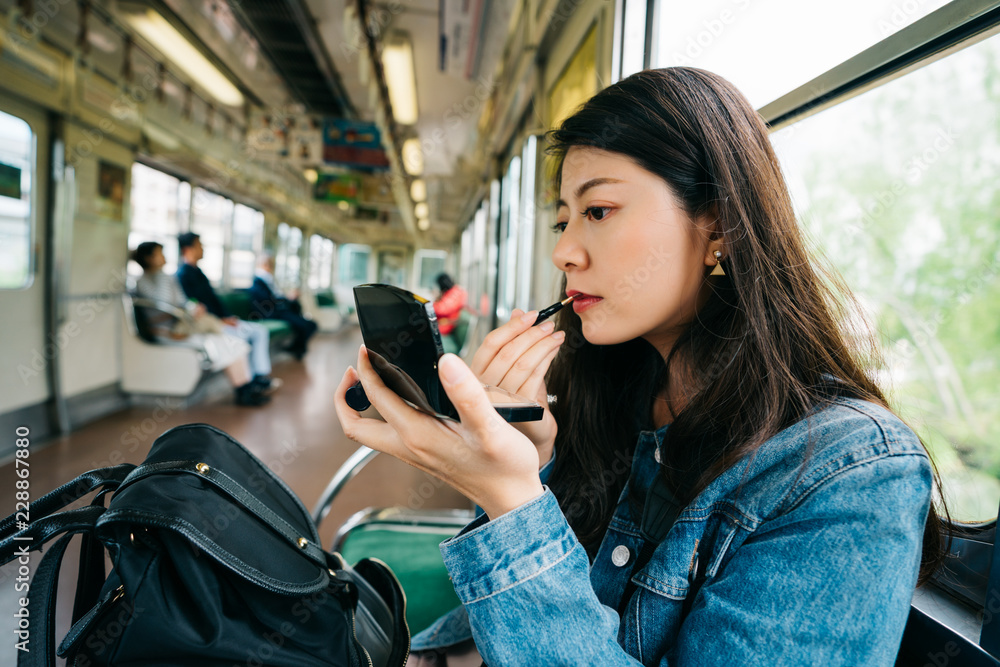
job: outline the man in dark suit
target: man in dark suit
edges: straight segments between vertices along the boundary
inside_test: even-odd
[[[257,323],[244,321],[230,314],[218,298],[207,277],[198,266],[198,262],[203,258],[203,250],[199,235],[192,232],[186,232],[178,236],[182,264],[175,273],[186,296],[204,305],[207,311],[221,319],[227,332],[249,342],[251,349],[249,360],[254,377],[253,381],[265,390],[276,388],[280,381],[270,377],[271,367],[269,352],[269,332],[265,327]]]
[[[266,319],[279,319],[288,322],[295,332],[295,339],[287,349],[299,360],[305,355],[309,338],[316,333],[318,326],[315,322],[304,317],[296,294],[290,294],[288,298],[278,290],[274,280],[275,259],[272,253],[264,253],[260,258],[252,286],[248,289],[251,299],[251,304],[256,313]]]

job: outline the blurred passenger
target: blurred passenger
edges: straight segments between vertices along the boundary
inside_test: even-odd
[[[447,352],[456,352],[460,350],[464,341],[456,339],[455,332],[457,321],[467,303],[467,294],[465,290],[454,282],[452,278],[446,273],[441,273],[434,279],[438,286],[438,291],[433,305],[440,333]]]
[[[160,318],[150,314],[147,319],[154,335],[158,338],[174,342],[181,341],[200,344],[208,348],[216,346],[228,352],[227,356],[235,356],[236,360],[224,368],[224,372],[235,390],[237,404],[255,406],[264,404],[269,400],[260,384],[253,383],[248,358],[250,347],[246,342],[225,332],[223,323],[198,303],[187,309],[185,296],[177,279],[163,271],[166,261],[162,251],[162,245],[155,242],[143,242],[132,252],[131,257],[143,270],[143,275],[137,280],[136,291],[140,297],[157,301],[188,311],[194,322],[190,327],[183,321],[164,312]]]
[[[248,342],[251,347],[250,363],[254,381],[264,389],[271,389],[273,382],[270,377],[271,365],[269,354],[269,332],[265,327],[257,323],[243,321],[229,313],[219,299],[206,276],[197,265],[203,256],[203,250],[199,235],[191,231],[178,235],[179,247],[183,262],[177,272],[177,278],[186,296],[204,305],[209,313],[221,319],[225,331]]]
[[[257,314],[266,319],[278,319],[288,322],[295,332],[295,339],[286,349],[299,360],[305,355],[309,338],[316,333],[318,326],[315,322],[303,316],[297,291],[291,291],[287,297],[278,290],[274,279],[275,259],[272,253],[264,253],[260,257],[252,286],[249,290],[252,307]]]

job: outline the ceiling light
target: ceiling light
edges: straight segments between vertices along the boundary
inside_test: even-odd
[[[401,150],[404,168],[407,174],[414,176],[422,175],[424,168],[424,162],[421,143],[418,138],[414,137],[404,141]]]
[[[227,106],[240,107],[244,104],[244,98],[236,86],[160,14],[151,9],[141,13],[126,13],[125,17],[129,24],[167,58],[198,84],[205,91]]]
[[[421,179],[416,179],[411,184],[411,189],[410,191],[412,199],[417,202],[425,201],[427,197],[427,190],[425,181]]]
[[[429,208],[427,202],[421,202],[417,203],[414,209],[414,213],[417,218],[427,218],[429,213]]]
[[[304,170],[303,174],[306,180],[311,183],[315,183],[318,179],[318,172],[313,169]]]
[[[416,124],[418,113],[412,43],[407,33],[395,33],[386,40],[382,55],[382,62],[394,118],[399,124],[410,125]]]
[[[418,229],[421,231],[425,231],[429,229],[430,225],[428,218],[419,218],[417,222]]]

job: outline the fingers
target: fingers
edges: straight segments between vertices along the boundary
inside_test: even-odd
[[[461,359],[453,354],[445,354],[438,361],[439,376],[445,391],[459,415],[462,426],[482,436],[506,424],[492,406],[479,379]]]
[[[352,440],[377,450],[397,456],[400,448],[399,440],[394,429],[388,424],[380,420],[362,417],[359,413],[346,404],[346,392],[359,378],[358,373],[350,366],[346,371],[335,393],[334,406],[345,435]]]
[[[525,394],[526,389],[522,386],[540,370],[543,377],[547,366],[540,369],[540,366],[551,353],[559,348],[565,339],[565,332],[556,332],[537,341],[526,350],[519,354],[500,379],[492,383],[510,391],[527,396],[532,394]],[[503,368],[497,370],[495,374],[492,368],[487,373],[491,375],[499,375]],[[496,364],[501,365],[499,354]],[[516,341],[509,346],[513,347],[520,341]]]
[[[558,353],[565,335],[563,335],[540,361],[533,366],[528,376],[519,384],[517,389],[511,389],[517,394],[534,399],[543,405],[547,405],[547,394],[545,384],[545,376],[552,362]],[[549,340],[540,342],[535,348]]]
[[[473,358],[470,367],[481,379],[483,373],[492,362],[497,354],[506,344],[531,327],[537,314],[533,312],[525,313],[519,309],[513,309],[511,321],[492,331],[486,336]]]
[[[547,355],[549,350],[547,344],[544,350],[535,350],[530,359],[522,359],[535,345],[553,335],[554,323],[546,322],[536,327],[532,326],[537,314],[533,311],[520,317],[516,315],[509,323],[495,330],[488,335],[474,357],[471,367],[483,383],[498,386],[503,382],[504,388],[514,391],[529,375],[532,367]],[[504,378],[513,371],[516,364],[520,365],[508,381]]]

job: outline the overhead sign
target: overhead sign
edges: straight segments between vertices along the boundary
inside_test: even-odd
[[[345,167],[373,172],[389,170],[389,162],[381,143],[381,134],[374,123],[348,120],[340,118],[324,118],[307,114],[292,114],[257,111],[252,113],[248,133],[249,144],[260,157],[288,162],[302,168],[314,168],[326,165]]]
[[[380,132],[374,123],[363,122],[337,118],[325,120],[323,128],[323,161],[327,164],[377,171],[387,170],[390,165],[381,144]]]
[[[314,187],[314,198],[321,201],[334,202],[344,201],[356,206],[361,183],[360,178],[354,175],[334,174],[319,174]]]

